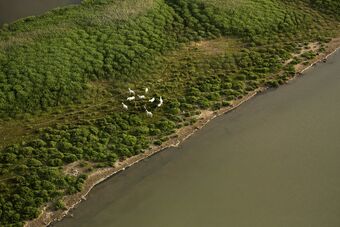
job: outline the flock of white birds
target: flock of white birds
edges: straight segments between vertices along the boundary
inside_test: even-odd
[[[128,89],[128,93],[132,96],[127,97],[126,101],[127,100],[129,102],[136,100],[136,97],[140,100],[145,99],[146,99],[146,96],[144,95],[137,95],[137,96],[135,91],[129,88]],[[153,113],[147,110],[146,106],[144,104],[144,108],[148,117],[153,117]],[[159,98],[159,103],[158,101],[157,107],[161,107],[163,104],[163,100],[161,96]],[[128,105],[126,105],[123,101],[122,104],[124,110],[128,110],[129,109]],[[153,103],[157,100],[155,99],[157,98],[153,97],[152,98],[148,100],[148,102]],[[146,95],[149,91],[149,89],[147,88],[145,88],[145,93]]]

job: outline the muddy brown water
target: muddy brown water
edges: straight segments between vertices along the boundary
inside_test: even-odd
[[[236,110],[216,119],[177,148],[168,149],[132,167],[97,186],[89,195],[87,200],[83,202],[72,212],[74,216],[53,225],[59,227],[91,227],[95,226],[108,227],[205,227],[209,226],[218,227],[232,226],[239,227],[340,227],[340,52],[330,58],[328,62],[306,71],[305,76],[277,89],[259,95]]]
[[[18,19],[30,16],[43,14],[45,12],[52,9],[72,4],[77,4],[81,2],[81,0],[0,0],[0,25],[13,22]]]

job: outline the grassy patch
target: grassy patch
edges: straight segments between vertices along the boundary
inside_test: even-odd
[[[309,44],[324,43],[336,34],[339,23],[332,18],[327,18],[304,2],[272,0],[243,1],[149,0],[92,0],[87,0],[80,6],[58,9],[37,18],[29,18],[4,27],[0,32],[0,131],[2,150],[0,154],[0,222],[5,225],[14,224],[21,226],[24,221],[37,217],[42,206],[53,201],[56,209],[63,209],[62,196],[80,191],[86,178],[86,170],[79,175],[71,175],[64,169],[79,163],[91,163],[90,168],[112,166],[117,161],[139,154],[153,144],[161,144],[180,127],[194,123],[199,112],[203,110],[217,110],[263,85],[278,86],[295,74],[294,63],[313,57],[315,50],[303,48]],[[139,95],[144,94],[146,98],[127,102],[128,88],[135,90]],[[153,118],[147,116],[143,106],[153,113]],[[122,101],[129,105],[129,110],[123,110]],[[165,103],[157,108],[161,95]],[[154,104],[147,100],[153,97],[157,99]],[[145,93],[146,86],[150,91]]]

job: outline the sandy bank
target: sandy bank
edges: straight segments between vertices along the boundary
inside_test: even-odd
[[[42,213],[37,219],[27,222],[25,226],[46,226],[55,221],[61,220],[72,209],[84,199],[94,186],[102,182],[111,176],[121,171],[122,171],[138,162],[155,154],[169,147],[177,147],[182,142],[188,138],[198,130],[205,126],[209,121],[238,107],[245,102],[249,100],[257,94],[266,90],[268,87],[262,87],[251,92],[242,98],[234,101],[231,106],[215,111],[204,110],[198,118],[198,121],[192,125],[186,126],[180,129],[165,142],[160,146],[153,146],[144,153],[135,156],[127,159],[121,162],[116,163],[115,167],[105,168],[99,169],[89,175],[85,183],[81,192],[63,198],[67,210],[59,211],[52,211],[49,206],[45,207]],[[312,61],[310,65],[306,65],[300,64],[296,66],[297,71],[296,75],[293,79],[318,63],[324,61],[340,47],[340,38],[337,38],[328,43],[325,53],[320,54]]]

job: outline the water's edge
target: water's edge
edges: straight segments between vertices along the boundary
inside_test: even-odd
[[[32,0],[24,0],[26,1],[18,0],[2,0],[0,3],[0,30],[2,25],[14,23],[19,20],[25,20],[25,18],[37,16],[38,17],[46,13],[51,10],[62,7],[71,7],[81,3],[81,0],[50,0],[46,1]]]
[[[86,199],[85,196],[97,185],[101,183],[117,173],[118,173],[143,160],[159,152],[171,147],[176,147],[213,119],[229,112],[240,106],[240,105],[249,100],[258,94],[267,90],[267,87],[263,87],[249,94],[236,102],[233,106],[214,112],[206,112],[204,116],[201,117],[199,121],[194,124],[181,129],[177,132],[177,136],[173,135],[170,140],[158,147],[154,147],[142,154],[130,158],[120,163],[114,168],[109,168],[101,169],[90,175],[84,186],[84,190],[81,192],[64,198],[67,210],[63,211],[52,212],[47,209],[36,219],[26,223],[26,226],[44,226],[49,225],[55,221],[59,221],[68,214],[70,210],[74,209],[81,201]],[[317,63],[327,58],[336,52],[339,48],[337,39],[334,43],[331,42],[325,53],[318,56],[312,64],[303,68],[299,73],[302,73],[309,69]],[[299,76],[295,76],[292,80],[297,78]]]

